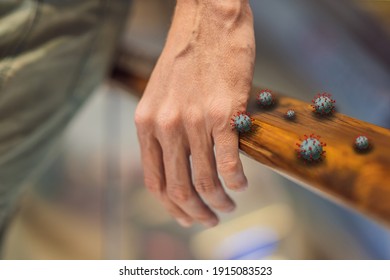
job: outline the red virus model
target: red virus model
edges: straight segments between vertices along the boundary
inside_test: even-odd
[[[264,108],[270,107],[274,105],[275,103],[275,97],[273,93],[269,90],[267,89],[260,91],[257,96],[257,101],[258,105]]]
[[[232,128],[234,128],[240,133],[244,133],[248,132],[252,130],[253,124],[254,119],[250,117],[249,113],[245,112],[236,112],[238,113],[234,114],[231,120],[231,124]]]
[[[370,142],[367,136],[365,136],[361,135],[357,137],[356,136],[354,146],[357,151],[361,152],[366,151],[370,149]]]
[[[332,114],[335,110],[334,102],[335,104],[336,102],[336,101],[332,99],[332,95],[328,93],[323,93],[316,95],[314,99],[312,101],[313,105],[312,106],[316,114],[321,115],[323,116]]]
[[[309,135],[311,136],[304,135],[304,139],[300,139],[301,142],[296,144],[296,145],[300,148],[296,149],[298,157],[301,158],[307,162],[316,162],[321,161],[324,156],[325,152],[322,148],[326,146],[326,144],[320,141],[320,136],[317,136],[313,134]]]
[[[293,109],[289,109],[285,114],[285,117],[290,120],[291,120],[295,119],[296,115],[295,111]]]

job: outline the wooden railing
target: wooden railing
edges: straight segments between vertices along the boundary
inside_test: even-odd
[[[336,112],[330,117],[323,118],[314,114],[311,104],[288,97],[276,92],[277,104],[270,110],[263,110],[256,105],[255,95],[260,89],[254,87],[248,107],[254,122],[255,128],[254,132],[240,136],[239,147],[244,154],[269,167],[286,177],[298,182],[312,190],[326,195],[332,199],[344,203],[376,220],[390,225],[390,130],[362,121],[347,116]],[[314,164],[305,163],[297,157],[296,144],[305,135],[311,134],[320,135],[322,141],[326,143],[326,157],[322,162]],[[147,83],[147,79],[135,76],[117,67],[113,72],[113,80],[140,96]],[[365,135],[372,141],[372,147],[368,153],[357,153],[353,146],[354,140],[358,135]],[[285,113],[290,108],[294,109],[297,115],[296,119],[291,121],[284,118]]]

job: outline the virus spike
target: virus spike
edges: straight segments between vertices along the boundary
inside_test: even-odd
[[[261,90],[257,95],[257,102],[259,106],[266,108],[268,108],[275,104],[275,97],[271,90],[265,89],[266,90]]]
[[[355,148],[358,152],[363,152],[368,151],[371,147],[370,139],[366,136],[362,135],[359,135],[359,136],[355,138],[354,146]]]
[[[235,129],[240,133],[245,133],[251,131],[251,130],[253,126],[252,120],[247,114],[243,112],[244,113],[237,112],[233,117],[231,120],[233,123]]]
[[[313,133],[309,135],[311,136],[304,135],[305,140],[301,140],[301,142],[296,144],[299,148],[300,149],[295,149],[297,153],[298,158],[302,158],[303,159],[307,162],[316,162],[321,161],[322,157],[325,153],[324,149],[323,151],[323,146],[325,146],[325,143],[319,141],[320,137],[313,134]]]
[[[313,100],[312,100],[314,112],[319,115],[329,115],[333,113],[334,111],[334,103],[336,103],[336,101],[332,99],[331,98],[331,94],[327,93],[323,93],[321,94],[317,94]]]
[[[285,117],[290,120],[291,120],[295,119],[296,115],[295,111],[293,109],[289,109],[285,114]]]

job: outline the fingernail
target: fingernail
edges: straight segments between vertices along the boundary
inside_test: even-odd
[[[192,222],[188,220],[184,219],[177,219],[177,222],[182,226],[187,228],[192,226]]]
[[[236,189],[236,191],[241,192],[242,192],[248,189],[248,184],[246,183],[242,184]]]
[[[234,204],[230,204],[230,205],[224,208],[223,211],[226,212],[231,212],[235,210],[236,209],[236,205]]]
[[[246,177],[244,176],[242,181],[240,185],[237,189],[237,191],[241,192],[245,191],[248,187],[248,182]]]
[[[218,225],[219,221],[218,219],[213,219],[203,222],[203,225],[209,228],[216,227],[214,226]]]

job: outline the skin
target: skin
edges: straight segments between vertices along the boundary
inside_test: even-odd
[[[230,127],[230,119],[236,111],[245,111],[247,104],[252,81],[255,56],[255,45],[252,14],[248,0],[178,0],[176,6],[173,20],[165,46],[152,74],[151,78],[135,113],[135,119],[143,163],[145,186],[164,206],[180,225],[188,227],[197,221],[207,227],[216,226],[219,222],[216,211],[229,212],[234,210],[235,204],[226,192],[218,176],[222,177],[226,187],[235,191],[242,191],[248,186],[239,156],[237,132]]]

